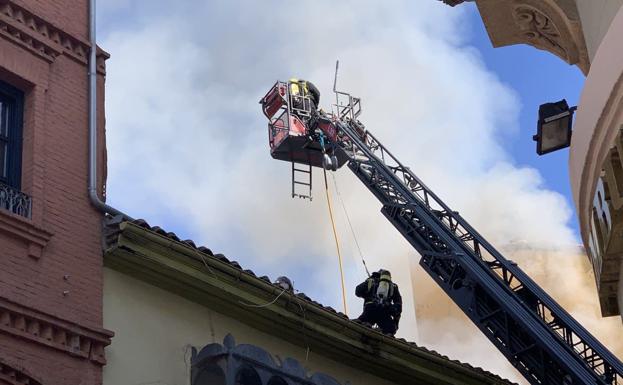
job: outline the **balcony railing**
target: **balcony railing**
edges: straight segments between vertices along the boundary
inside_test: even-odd
[[[2,209],[10,211],[10,212],[26,218],[31,218],[31,212],[32,200],[30,196],[0,182],[0,210]]]

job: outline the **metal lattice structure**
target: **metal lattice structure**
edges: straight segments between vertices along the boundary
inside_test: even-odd
[[[246,344],[236,344],[233,336],[229,333],[224,339],[223,344],[213,343],[205,346],[199,352],[193,347],[191,359],[191,385],[233,385],[238,383],[253,385],[340,385],[340,383],[332,377],[323,373],[316,373],[310,374],[301,363],[294,359],[288,358],[276,362],[269,352],[257,346]],[[247,377],[240,376],[241,372],[252,373]]]
[[[14,214],[28,218],[31,218],[31,210],[32,200],[30,196],[0,182],[0,209],[7,210]]]
[[[515,264],[505,258],[456,212],[452,210],[413,173],[394,156],[371,134],[363,129],[357,118],[360,113],[359,100],[344,93],[338,93],[336,120],[341,145],[350,156],[349,167],[383,205],[381,211],[421,256],[420,264],[446,293],[531,384],[563,385],[580,384],[596,384],[623,385],[623,364]],[[340,97],[350,99],[345,103],[340,103]]]

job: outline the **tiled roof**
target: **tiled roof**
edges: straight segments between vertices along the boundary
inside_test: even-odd
[[[213,253],[212,250],[204,246],[196,246],[195,242],[189,239],[185,240],[180,239],[175,233],[167,231],[158,226],[151,226],[143,219],[132,220],[131,223],[170,239],[187,245],[202,253],[205,257],[214,258],[267,283],[280,287],[272,281],[266,275],[259,276],[250,269],[244,269],[237,261],[228,259],[226,256],[220,253]],[[437,352],[418,345],[403,338],[398,338],[383,334],[377,331],[381,337],[399,341],[413,349],[417,349],[462,366],[466,368],[494,379],[501,384],[516,384],[497,375],[483,369],[479,367],[475,367],[467,363],[451,359]],[[295,295],[301,299],[310,303],[326,311],[337,315],[342,318],[361,326],[367,325],[350,320],[348,316],[341,312],[339,312],[329,306],[325,306],[309,297],[304,293],[300,292]],[[119,219],[115,220],[114,219],[109,222],[109,227],[118,228],[119,223]],[[108,232],[108,240],[114,237],[115,230]]]

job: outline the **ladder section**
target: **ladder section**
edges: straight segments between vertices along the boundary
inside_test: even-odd
[[[369,131],[364,137],[358,134],[354,120],[343,119],[337,123],[343,146],[351,158],[348,165],[355,174],[383,204],[382,212],[422,256],[420,264],[475,324],[526,378],[531,384],[596,384],[623,385],[623,366],[620,361],[579,324],[516,265],[502,256],[456,212],[451,210],[407,168],[402,165]]]
[[[309,164],[304,165],[291,162],[292,166],[292,197],[295,197],[312,200],[312,166]]]

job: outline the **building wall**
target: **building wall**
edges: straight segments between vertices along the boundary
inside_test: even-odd
[[[619,309],[623,309],[623,284],[619,284],[618,289],[618,303]],[[619,283],[623,282],[623,269],[620,269]]]
[[[576,0],[577,6],[580,16],[586,44],[591,62],[592,61],[599,46],[619,8],[623,5],[623,0]]]
[[[48,22],[61,28],[68,33],[87,42],[89,37],[88,12],[88,0],[47,0],[43,1],[35,0],[13,0],[14,3],[29,10]]]
[[[23,369],[43,384],[98,384],[101,380],[101,368],[104,358],[100,353],[110,334],[102,329],[102,287],[101,214],[92,207],[87,197],[88,137],[88,98],[87,67],[88,45],[87,0],[14,1],[2,0],[0,4],[0,80],[24,91],[25,103],[24,113],[21,191],[32,197],[32,218],[23,218],[0,208],[0,303],[0,356],[5,366]],[[99,160],[105,159],[103,128],[104,68],[100,65],[99,87],[100,137]],[[104,183],[105,166],[100,162],[100,187]]]
[[[310,352],[307,358],[305,349],[256,330],[243,323],[200,305],[111,269],[104,268],[104,326],[116,332],[114,342],[106,348],[108,364],[104,368],[104,385],[143,384],[189,385],[190,361],[190,346],[200,348],[211,343],[222,343],[224,337],[231,332],[238,344],[245,343],[256,345],[283,359],[290,357],[299,361],[312,373],[319,371],[332,376],[343,384],[347,381],[354,385],[390,385],[388,381],[351,368],[346,365],[322,357],[321,352]]]
[[[603,316],[621,314],[619,294],[621,282],[619,273],[623,248],[621,233],[623,229],[623,144],[620,131],[623,126],[623,53],[620,42],[623,35],[623,8],[619,8],[594,55],[581,97],[574,125],[569,162],[571,185],[579,218],[582,238],[594,268]]]

